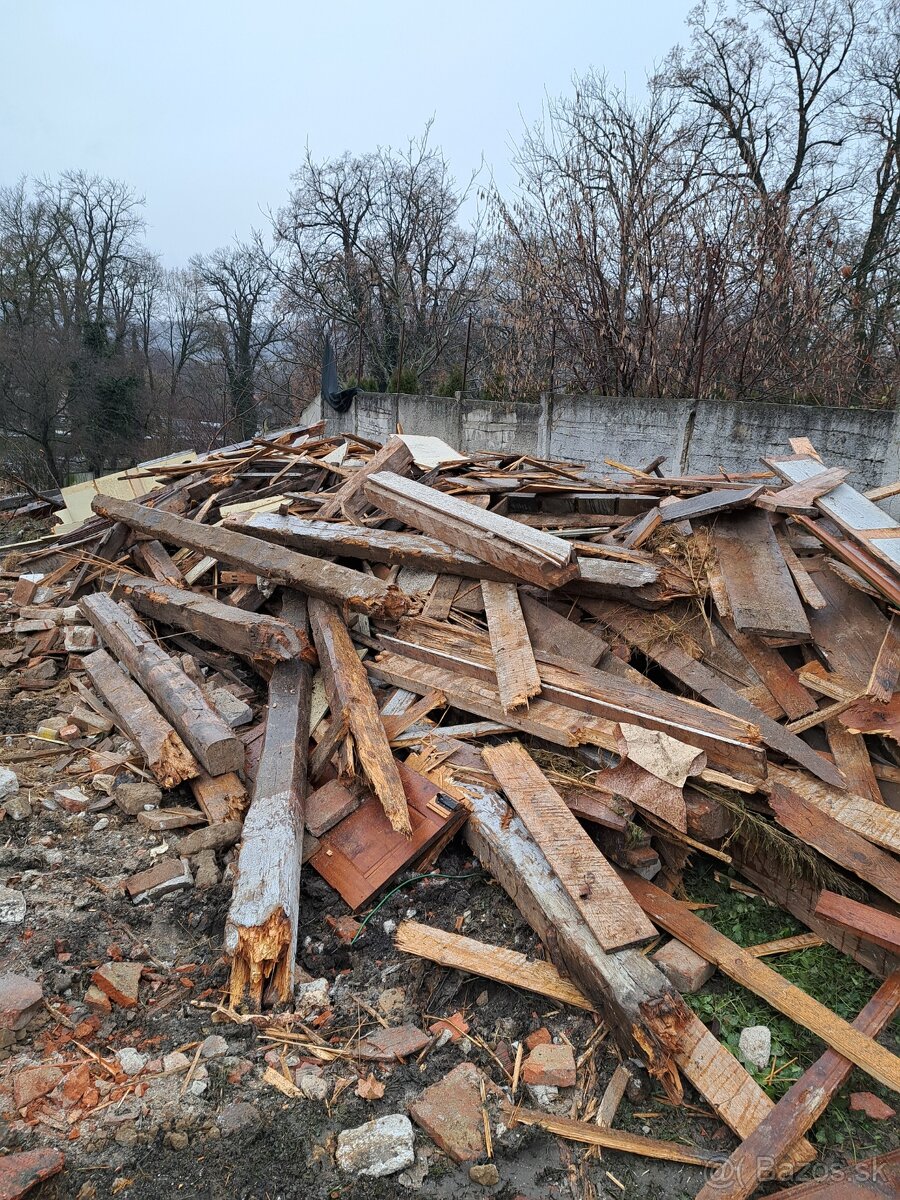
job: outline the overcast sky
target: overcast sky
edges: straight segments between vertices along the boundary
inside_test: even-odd
[[[566,91],[573,74],[593,66],[607,70],[612,80],[640,89],[646,73],[684,33],[684,20],[693,0],[517,0],[455,0],[450,4],[424,0],[252,0],[0,0],[0,38],[5,117],[0,122],[0,185],[24,175],[44,175],[76,167],[126,180],[146,199],[147,241],[171,266],[265,225],[265,211],[282,203],[307,142],[317,158],[404,142],[434,116],[433,140],[443,147],[459,179],[482,160],[502,185],[510,182],[509,144],[539,114],[544,97]]]

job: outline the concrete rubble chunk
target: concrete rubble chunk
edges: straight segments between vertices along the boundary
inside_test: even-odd
[[[216,1122],[223,1137],[233,1137],[239,1134],[246,1134],[255,1133],[262,1124],[262,1119],[258,1109],[251,1103],[244,1101],[236,1101],[226,1105],[219,1113]]]
[[[341,1131],[338,1135],[336,1160],[339,1167],[350,1174],[377,1178],[397,1173],[411,1166],[415,1162],[413,1128],[409,1118],[402,1114],[390,1114],[376,1119],[356,1128]]]
[[[9,972],[2,972],[0,976],[0,1029],[17,1031],[26,1027],[41,1012],[43,999],[41,986],[36,982],[24,976]]]
[[[157,808],[162,800],[162,792],[155,784],[144,782],[121,783],[113,792],[113,798],[119,809],[128,815],[134,816],[148,808]]]
[[[221,718],[232,728],[237,728],[251,722],[253,718],[253,712],[250,706],[235,696],[225,687],[214,689],[211,694],[212,703]]]
[[[27,907],[25,897],[22,893],[4,885],[0,885],[0,924],[17,924],[24,921]]]
[[[6,767],[0,767],[0,802],[4,801],[9,797],[14,796],[19,790],[19,783],[18,778],[12,770]]]
[[[771,1031],[767,1026],[758,1025],[742,1029],[739,1040],[739,1050],[742,1058],[749,1064],[759,1070],[763,1069],[768,1065],[771,1053]]]
[[[497,1086],[472,1063],[461,1063],[442,1079],[428,1087],[409,1107],[410,1117],[423,1129],[439,1148],[457,1163],[473,1162],[486,1154],[482,1111],[481,1086],[483,1081],[487,1098],[501,1099],[502,1094]]]
[[[232,820],[218,823],[194,830],[177,841],[177,850],[180,855],[190,857],[204,850],[228,848],[240,841],[242,830],[242,821]]]

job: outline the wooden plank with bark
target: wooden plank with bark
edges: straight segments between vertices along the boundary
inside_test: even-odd
[[[768,514],[758,509],[719,518],[714,529],[713,538],[735,625],[742,632],[767,636],[811,640],[809,622],[776,538]]]
[[[518,816],[509,820],[507,804],[497,794],[473,784],[467,789],[470,814],[464,833],[473,852],[510,895],[520,912],[547,948],[551,959],[602,1012],[624,1058],[638,1053],[674,1102],[682,1095],[679,1067],[725,1122],[741,1137],[746,1137],[773,1108],[772,1102],[735,1058],[690,1011],[661,971],[635,948],[605,953]],[[810,1162],[816,1155],[806,1142],[796,1152],[796,1162]]]
[[[129,607],[100,592],[82,598],[79,602],[81,610],[93,626],[104,643],[115,655],[136,681],[151,697],[210,775],[240,770],[244,765],[244,745],[213,708],[198,685],[190,679],[176,660],[157,644]]]
[[[481,586],[500,699],[505,713],[528,706],[529,699],[541,693],[541,682],[515,584],[483,580]]]
[[[407,919],[397,927],[394,943],[398,950],[424,958],[443,966],[508,984],[587,1011],[596,1011],[595,1006],[574,983],[562,976],[553,964],[540,959],[531,959],[519,952],[432,927]]]
[[[169,789],[200,774],[200,767],[178,734],[159,712],[142,690],[104,649],[99,649],[83,657],[84,668],[93,686],[104,700],[119,727],[138,747],[154,777],[162,788]]]
[[[764,1000],[790,1019],[804,1027],[887,1087],[900,1092],[900,1060],[871,1038],[861,1034],[848,1023],[761,961],[740,948],[737,944],[698,917],[685,905],[645,880],[628,874],[623,880],[634,898],[654,922],[719,968],[726,975]]]
[[[896,953],[900,953],[900,918],[889,913],[830,891],[823,889],[816,904],[816,915],[832,922],[860,937]]]
[[[244,826],[237,866],[237,877],[225,927],[225,951],[232,957],[229,990],[233,1007],[247,1000],[253,1012],[261,1011],[263,994],[270,985],[279,1003],[288,1003],[293,992],[298,922],[300,872],[303,853],[304,805],[307,784],[306,772],[313,670],[308,662],[295,658],[275,664],[269,684],[269,701],[265,737]],[[304,630],[306,622],[304,598],[287,592],[282,612],[292,625]]]
[[[92,501],[93,511],[120,521],[131,528],[171,544],[188,547],[220,562],[263,576],[272,584],[290,587],[350,610],[396,618],[415,607],[415,603],[401,592],[372,576],[286,549],[261,544],[259,539],[216,526],[210,526],[137,503],[99,495]]]
[[[410,836],[411,828],[405,792],[364,667],[358,657],[343,619],[335,607],[317,599],[311,599],[309,605],[310,621],[333,721],[345,718],[362,771],[379,800],[393,829]]]
[[[171,626],[189,631],[206,641],[248,659],[271,664],[298,656],[310,661],[315,659],[315,652],[306,633],[293,627],[281,618],[245,611],[200,593],[134,576],[124,576],[116,581],[115,593],[123,595],[142,614]]]
[[[653,938],[657,932],[623,890],[616,873],[521,744],[512,741],[485,748],[482,755],[516,812],[522,820],[604,950],[617,949]]]
[[[473,555],[513,575],[544,587],[556,588],[578,576],[578,564],[571,545],[562,539],[465,502],[455,497],[388,472],[378,472],[365,481],[366,496],[387,514]]]
[[[697,1196],[697,1200],[746,1200],[766,1177],[784,1178],[791,1171],[779,1169],[785,1154],[795,1141],[805,1135],[825,1110],[833,1097],[846,1081],[852,1069],[852,1063],[832,1049],[828,1050],[795,1081],[766,1118],[736,1149],[729,1158],[707,1181]],[[852,1023],[857,1032],[873,1038],[877,1037],[890,1022],[900,1007],[900,972],[895,972],[880,987]]]

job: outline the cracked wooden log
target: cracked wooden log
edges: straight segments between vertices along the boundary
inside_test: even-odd
[[[92,501],[93,511],[121,522],[133,529],[174,545],[188,547],[220,562],[264,576],[271,584],[286,586],[333,603],[344,609],[395,619],[416,607],[416,602],[393,586],[349,568],[261,542],[256,538],[219,527],[207,525],[137,503],[99,495]]]
[[[168,789],[201,774],[200,767],[177,733],[158,711],[141,689],[104,649],[99,649],[84,657],[83,663],[89,679],[108,707],[119,727],[138,747],[154,777],[162,788]]]
[[[300,656],[311,662],[315,658],[315,652],[308,636],[282,619],[270,615],[244,611],[208,596],[141,577],[123,576],[115,580],[115,591],[125,596],[133,607],[146,616],[177,628],[189,631],[213,645],[230,651],[244,658],[270,664]]]
[[[275,664],[269,684],[269,701],[265,737],[244,826],[237,867],[237,877],[225,927],[225,950],[231,957],[230,996],[233,1007],[248,999],[252,1011],[260,1012],[264,990],[271,986],[279,1002],[288,1002],[293,991],[298,923],[300,871],[303,854],[304,810],[307,785],[307,762],[313,670],[308,662],[295,658]],[[301,631],[307,626],[304,598],[286,592],[282,616]]]
[[[312,598],[309,604],[310,623],[333,721],[346,720],[360,766],[382,806],[393,829],[408,836],[412,833],[406,797],[400,776],[365,669],[358,657],[344,621],[336,607]]]
[[[470,846],[485,868],[499,881],[548,950],[551,959],[602,1012],[624,1056],[633,1056],[636,1048],[652,1073],[677,1103],[682,1095],[679,1067],[722,1119],[741,1137],[748,1136],[773,1108],[773,1103],[740,1064],[689,1009],[659,968],[634,948],[605,953],[518,817],[509,818],[509,807],[499,795],[475,784],[466,789],[470,816],[464,832]],[[803,1141],[791,1151],[797,1164],[812,1161],[816,1153]]]
[[[242,769],[244,765],[244,745],[210,705],[200,688],[186,674],[179,664],[155,641],[129,607],[100,592],[80,599],[80,608],[105,644],[119,660],[138,684],[149,694],[211,776]]]

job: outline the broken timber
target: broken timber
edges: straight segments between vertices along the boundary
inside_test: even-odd
[[[235,886],[225,928],[225,949],[232,959],[230,979],[230,999],[233,1007],[248,998],[252,1011],[261,1012],[263,992],[270,983],[280,1003],[287,1002],[293,993],[297,935],[300,875],[303,845],[304,811],[313,667],[298,657],[275,665],[270,679],[268,713],[262,753],[256,773],[252,798],[244,823]],[[295,594],[286,593],[283,614],[299,630],[305,627],[304,601]]]
[[[623,889],[616,873],[523,746],[516,741],[484,748],[482,756],[515,810],[550,864],[561,883],[605,951],[617,949],[656,937],[655,929]]]
[[[134,576],[122,575],[115,582],[115,592],[123,594],[136,609],[144,615],[174,627],[186,630],[211,643],[251,660],[272,664],[296,657],[315,659],[315,652],[307,635],[280,618],[242,610],[199,593]]]
[[[658,967],[635,948],[605,953],[518,817],[508,820],[508,806],[497,794],[473,785],[466,793],[470,816],[465,829],[466,840],[480,861],[500,883],[547,948],[551,958],[602,1011],[624,1057],[633,1056],[636,1044],[651,1074],[661,1082],[670,1097],[676,1100],[682,1094],[678,1066],[724,1121],[741,1137],[746,1137],[773,1108],[773,1103],[734,1057],[689,1010]],[[795,1154],[797,1163],[813,1161],[816,1153],[803,1141]]]
[[[483,580],[481,586],[500,699],[505,713],[527,706],[530,699],[541,693],[541,682],[515,584]]]
[[[828,920],[860,937],[896,953],[900,953],[900,918],[869,905],[863,904],[846,897],[824,889],[819,896],[815,911],[817,916]]]
[[[369,685],[365,667],[361,664],[341,615],[336,608],[316,598],[309,601],[310,621],[333,721],[346,720],[360,766],[378,798],[393,829],[410,837],[412,832],[405,793],[380,715]]]
[[[81,609],[101,638],[140,685],[153,699],[211,776],[242,769],[244,765],[244,745],[212,707],[199,687],[185,673],[177,661],[158,645],[128,607],[101,593],[94,593],[79,600]]]
[[[414,602],[397,589],[375,578],[336,564],[322,561],[293,551],[261,545],[258,539],[218,527],[179,517],[162,510],[98,494],[91,503],[94,511],[111,519],[120,520],[133,529],[173,544],[188,547],[220,562],[264,576],[271,584],[287,586],[353,611],[396,618],[416,606]]]
[[[171,788],[200,774],[200,767],[178,734],[162,716],[141,689],[104,649],[98,649],[82,659],[89,679],[110,710],[120,728],[137,745],[160,787]]]
[[[872,1039],[864,1035],[758,959],[748,953],[693,913],[687,906],[648,882],[634,875],[622,876],[629,891],[653,921],[707,960],[716,964],[729,978],[752,991],[790,1019],[806,1028],[880,1082],[896,1091],[900,1091],[900,1060]]]
[[[572,547],[564,540],[483,509],[424,485],[388,472],[379,472],[368,478],[364,487],[367,497],[387,514],[473,555],[515,576],[545,587],[557,587],[578,576],[578,565]]]
[[[713,539],[735,626],[744,633],[811,640],[811,630],[802,604],[774,533],[768,513],[755,509],[751,511],[719,518],[714,529]]]

